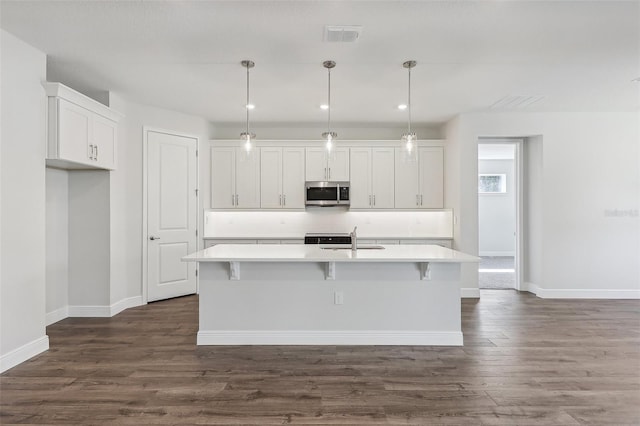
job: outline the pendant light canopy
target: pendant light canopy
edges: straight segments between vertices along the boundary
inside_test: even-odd
[[[403,62],[403,67],[408,70],[408,100],[406,109],[408,113],[408,131],[402,135],[402,140],[405,150],[405,155],[408,159],[412,159],[416,150],[414,149],[416,140],[416,133],[411,131],[411,69],[415,67],[417,63],[413,60]]]
[[[330,122],[331,118],[331,69],[335,67],[336,63],[334,61],[328,60],[323,62],[323,66],[327,69],[328,73],[328,87],[327,112],[327,131],[322,134],[322,138],[326,140],[326,147],[327,151],[331,152],[333,145],[333,140],[337,137],[337,133],[332,131],[331,130]]]
[[[248,60],[241,61],[241,65],[246,68],[246,102],[245,106],[246,110],[246,130],[240,134],[241,139],[245,141],[244,148],[248,154],[253,148],[252,144],[252,140],[257,136],[249,131],[249,112],[253,107],[249,100],[250,91],[249,80],[249,70],[255,66],[255,62]]]

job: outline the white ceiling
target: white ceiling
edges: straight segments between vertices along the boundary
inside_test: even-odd
[[[326,71],[321,64],[326,59],[338,62],[332,73],[332,121],[339,123],[403,123],[407,115],[395,107],[406,100],[407,74],[401,63],[410,58],[419,63],[412,73],[413,123],[441,123],[461,112],[502,110],[490,107],[506,96],[544,96],[541,100],[518,110],[535,111],[638,111],[640,104],[640,84],[630,81],[640,76],[640,2],[636,1],[296,1],[5,1],[1,2],[1,27],[48,54],[48,80],[61,81],[83,92],[112,90],[139,102],[202,116],[218,124],[244,121],[245,72],[239,61],[249,58],[257,63],[251,74],[252,101],[258,106],[252,113],[252,122],[315,123],[324,121],[327,113],[318,108],[326,99]],[[363,25],[360,41],[352,44],[323,43],[324,25]]]

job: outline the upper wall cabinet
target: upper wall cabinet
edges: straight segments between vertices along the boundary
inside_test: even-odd
[[[243,147],[211,147],[211,207],[215,209],[249,209],[260,208],[260,148],[254,148],[249,155]]]
[[[349,181],[349,148],[335,148],[329,154],[325,148],[317,147],[308,147],[306,150],[306,181]]]
[[[350,188],[351,208],[376,209],[383,209],[394,208],[394,147],[379,147],[373,148],[363,147],[361,148],[351,148],[350,157]]]
[[[417,154],[417,161],[409,162],[404,162],[402,148],[396,148],[395,163],[395,208],[408,209],[439,209],[444,207],[444,152],[442,147],[419,147]]]
[[[59,83],[51,83],[47,82],[43,84],[48,97],[48,116],[47,165],[68,169],[103,169],[112,170],[116,169],[117,141],[117,123],[123,116],[106,106]]]
[[[304,209],[304,198],[305,168],[305,148],[282,147],[261,147],[261,164],[260,168],[261,182],[261,208],[269,208]]]

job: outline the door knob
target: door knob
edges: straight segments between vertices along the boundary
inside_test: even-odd
[[[160,238],[161,237],[150,236],[150,237],[149,239],[153,241],[154,240],[159,240]]]

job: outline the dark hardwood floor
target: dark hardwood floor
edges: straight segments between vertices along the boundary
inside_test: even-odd
[[[110,319],[69,318],[47,328],[51,350],[0,375],[0,424],[27,424],[138,425],[149,424],[343,424],[575,425],[640,425],[640,301],[546,300],[508,290],[485,290],[480,301],[463,300],[464,347],[311,346],[196,347],[197,296],[183,297],[128,310]]]

